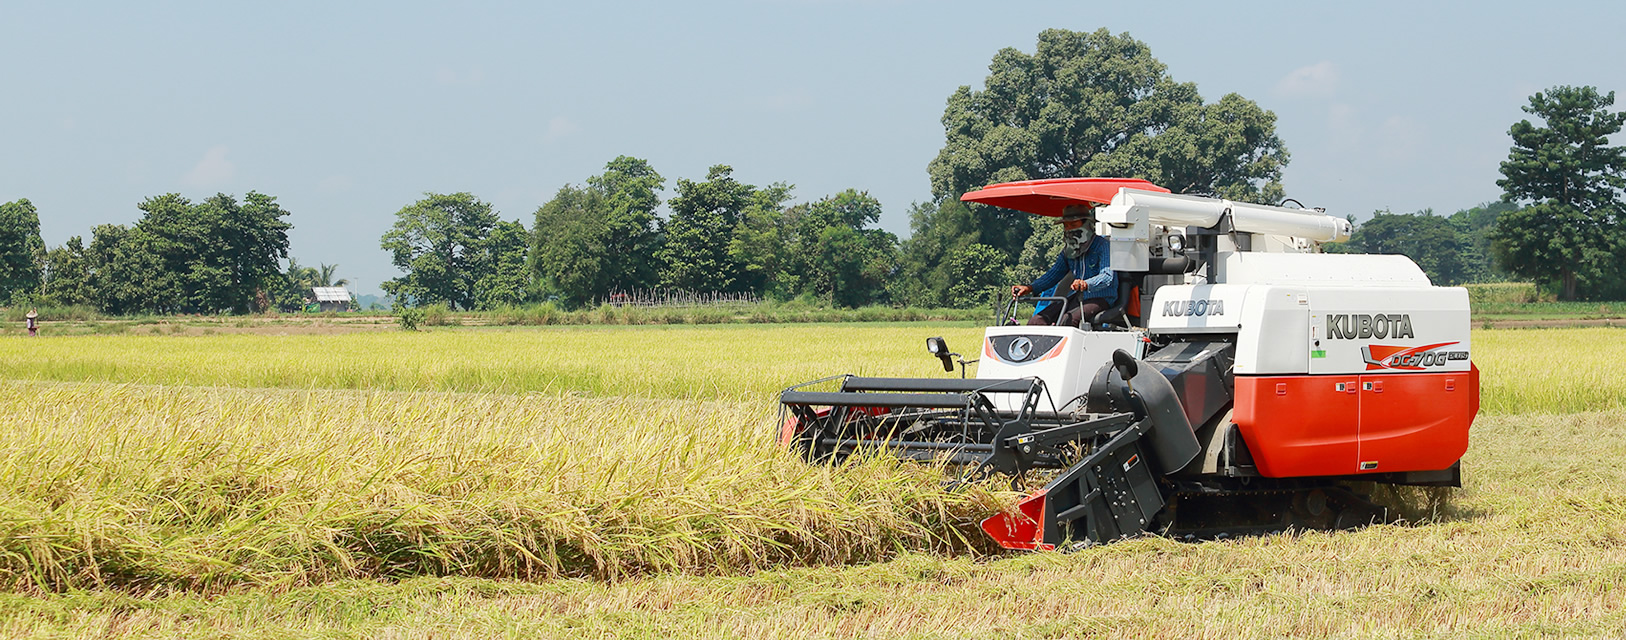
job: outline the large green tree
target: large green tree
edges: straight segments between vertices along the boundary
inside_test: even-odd
[[[854,307],[882,301],[887,280],[893,273],[897,263],[897,239],[893,234],[869,227],[878,222],[882,211],[880,202],[865,192],[849,189],[812,203],[791,208],[785,212],[785,268],[798,279],[797,291],[843,306]]]
[[[704,292],[733,292],[760,291],[747,272],[747,262],[729,251],[737,225],[747,218],[749,210],[778,210],[789,197],[790,186],[778,183],[762,189],[737,181],[732,175],[733,169],[725,164],[710,167],[705,182],[680,179],[677,184],[677,195],[668,202],[672,214],[664,226],[664,244],[660,254],[662,265],[660,280],[662,286]]]
[[[606,236],[603,243],[608,254],[616,258],[605,265],[607,280],[612,288],[629,289],[652,287],[658,282],[660,267],[658,260],[661,239],[655,212],[661,201],[658,193],[664,189],[664,180],[646,160],[627,156],[620,156],[606,164],[604,173],[588,179],[588,185],[603,196],[607,209],[605,220]]]
[[[466,192],[453,194],[427,193],[425,198],[403,208],[396,213],[396,222],[381,238],[381,247],[392,255],[392,263],[405,274],[381,284],[385,292],[399,299],[409,299],[418,305],[443,303],[464,309],[475,308],[477,297],[476,284],[495,267],[487,242],[498,221],[498,215],[489,204]]]
[[[73,236],[63,245],[46,251],[44,262],[44,276],[41,289],[43,302],[58,305],[86,305],[94,303],[94,295],[91,287],[89,258],[81,237]]]
[[[658,283],[660,238],[654,211],[660,205],[659,193],[665,180],[644,160],[622,155],[606,164],[605,173],[589,178],[585,187],[566,185],[536,212],[530,243],[529,267],[546,295],[557,296],[571,307],[590,303],[615,291],[650,287]]]
[[[42,280],[41,261],[45,252],[41,236],[39,217],[33,204],[28,199],[20,199],[16,201],[0,204],[0,304],[4,304],[16,297],[24,297],[37,294]]]
[[[111,313],[211,313],[256,311],[287,285],[279,264],[287,256],[289,223],[282,219],[289,215],[272,196],[249,191],[242,201],[222,193],[196,204],[175,193],[151,197],[138,204],[144,216],[134,227],[103,225],[94,228],[91,246],[85,250],[89,289],[97,306]]]
[[[173,313],[181,310],[182,291],[179,278],[165,266],[159,240],[138,225],[134,228],[119,225],[105,224],[94,227],[92,242],[85,252],[90,269],[90,287],[97,307],[110,314],[157,313]]]
[[[261,310],[262,293],[273,289],[281,275],[281,261],[287,257],[289,246],[287,234],[292,225],[282,219],[290,214],[278,204],[275,197],[251,191],[240,201],[228,194],[218,194],[193,207],[193,216],[197,225],[186,231],[205,234],[203,238],[189,234],[177,237],[194,243],[191,279],[187,286],[193,309],[202,312],[227,311],[239,313]],[[176,247],[182,256],[188,253],[185,247]],[[202,254],[199,247],[209,247],[210,254]]]
[[[993,182],[1089,176],[1145,178],[1179,193],[1221,196],[1239,200],[1273,202],[1283,197],[1280,176],[1289,156],[1274,130],[1275,114],[1236,94],[1227,94],[1217,102],[1205,104],[1193,83],[1176,83],[1146,45],[1125,34],[1115,36],[1105,29],[1087,33],[1053,29],[1039,33],[1036,51],[1031,55],[1009,47],[994,55],[982,91],[963,85],[949,97],[942,120],[947,140],[929,167],[934,196],[941,203]],[[980,241],[1015,258],[1033,227],[1020,214],[979,206],[973,222]]]
[[[1532,95],[1524,111],[1541,119],[1541,125],[1523,119],[1508,130],[1514,142],[1507,160],[1500,165],[1505,202],[1532,204],[1500,216],[1491,240],[1498,261],[1514,274],[1558,287],[1563,299],[1607,296],[1622,288],[1617,256],[1623,247],[1621,194],[1626,185],[1626,148],[1609,146],[1609,136],[1621,131],[1626,114],[1610,112],[1615,93],[1601,94],[1593,87],[1560,86]]]
[[[490,255],[490,269],[475,283],[477,308],[486,309],[522,304],[526,299],[530,289],[530,272],[527,266],[528,233],[524,225],[517,221],[499,221],[494,227],[487,243],[487,249]]]
[[[568,306],[574,307],[589,303],[608,292],[613,286],[607,264],[617,258],[609,253],[607,247],[609,206],[601,192],[595,189],[566,185],[557,192],[554,197],[535,212],[529,259],[530,267],[546,295],[556,296]]]
[[[980,244],[980,235],[975,214],[961,201],[950,199],[913,204],[910,212],[911,232],[909,238],[900,244],[898,275],[887,282],[888,297],[893,302],[915,307],[936,307],[948,304],[951,298],[949,289],[957,282],[946,257],[973,244]],[[992,253],[996,262],[990,266],[997,270],[1008,258],[996,250]]]

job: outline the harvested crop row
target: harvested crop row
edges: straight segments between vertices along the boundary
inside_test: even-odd
[[[575,576],[618,578],[655,572],[742,573],[769,567],[879,560],[905,550],[954,552],[982,544],[974,523],[1007,497],[978,490],[952,494],[940,490],[941,470],[875,459],[836,469],[807,465],[771,442],[767,405],[660,400],[415,393],[198,389],[99,384],[0,382],[0,420],[11,426],[0,438],[0,576],[7,588],[54,590],[110,586],[138,590],[214,590],[243,585],[299,586],[340,579],[451,575],[530,579]]]

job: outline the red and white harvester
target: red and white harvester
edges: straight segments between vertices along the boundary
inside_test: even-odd
[[[839,376],[792,387],[780,395],[786,414],[780,438],[813,461],[828,461],[871,448],[919,460],[942,459],[969,465],[968,480],[999,473],[1022,479],[1032,469],[1052,469],[1047,485],[1021,500],[1015,513],[992,516],[981,525],[1001,546],[1013,549],[1073,548],[1148,532],[1198,537],[1286,528],[1344,528],[1383,520],[1387,511],[1359,491],[1370,483],[1460,487],[1460,461],[1479,402],[1478,370],[1472,365],[1468,294],[1463,288],[1433,286],[1421,270],[1405,256],[1321,253],[1322,244],[1348,240],[1351,224],[1317,210],[1268,206],[1180,195],[1141,180],[1082,178],[1001,183],[965,195],[961,200],[1055,217],[1068,205],[1093,205],[1120,284],[1116,305],[1076,326],[1023,326],[1014,311],[1033,298],[1009,299],[985,334],[978,359],[967,361],[936,337],[927,346],[949,373],[959,360],[962,377],[916,379]],[[975,379],[964,379],[968,362],[977,362]]]

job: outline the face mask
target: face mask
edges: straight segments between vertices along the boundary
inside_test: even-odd
[[[1086,223],[1082,228],[1064,231],[1063,241],[1066,251],[1071,258],[1081,257],[1093,239],[1094,235],[1093,225]]]

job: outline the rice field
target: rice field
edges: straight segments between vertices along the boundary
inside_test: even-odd
[[[974,527],[1015,495],[996,486],[946,493],[942,470],[870,459],[835,468],[808,466],[773,445],[773,395],[787,385],[830,374],[941,376],[923,341],[936,334],[962,350],[976,345],[981,330],[968,325],[895,324],[473,330],[321,336],[97,336],[0,342],[0,540],[0,635],[28,637],[983,637],[1281,637],[1619,636],[1626,627],[1626,385],[1616,373],[1626,347],[1620,329],[1475,330],[1475,361],[1483,372],[1483,408],[1465,464],[1466,487],[1442,503],[1419,505],[1412,522],[1341,533],[1294,533],[1192,544],[1151,538],[1069,554],[997,554]]]

